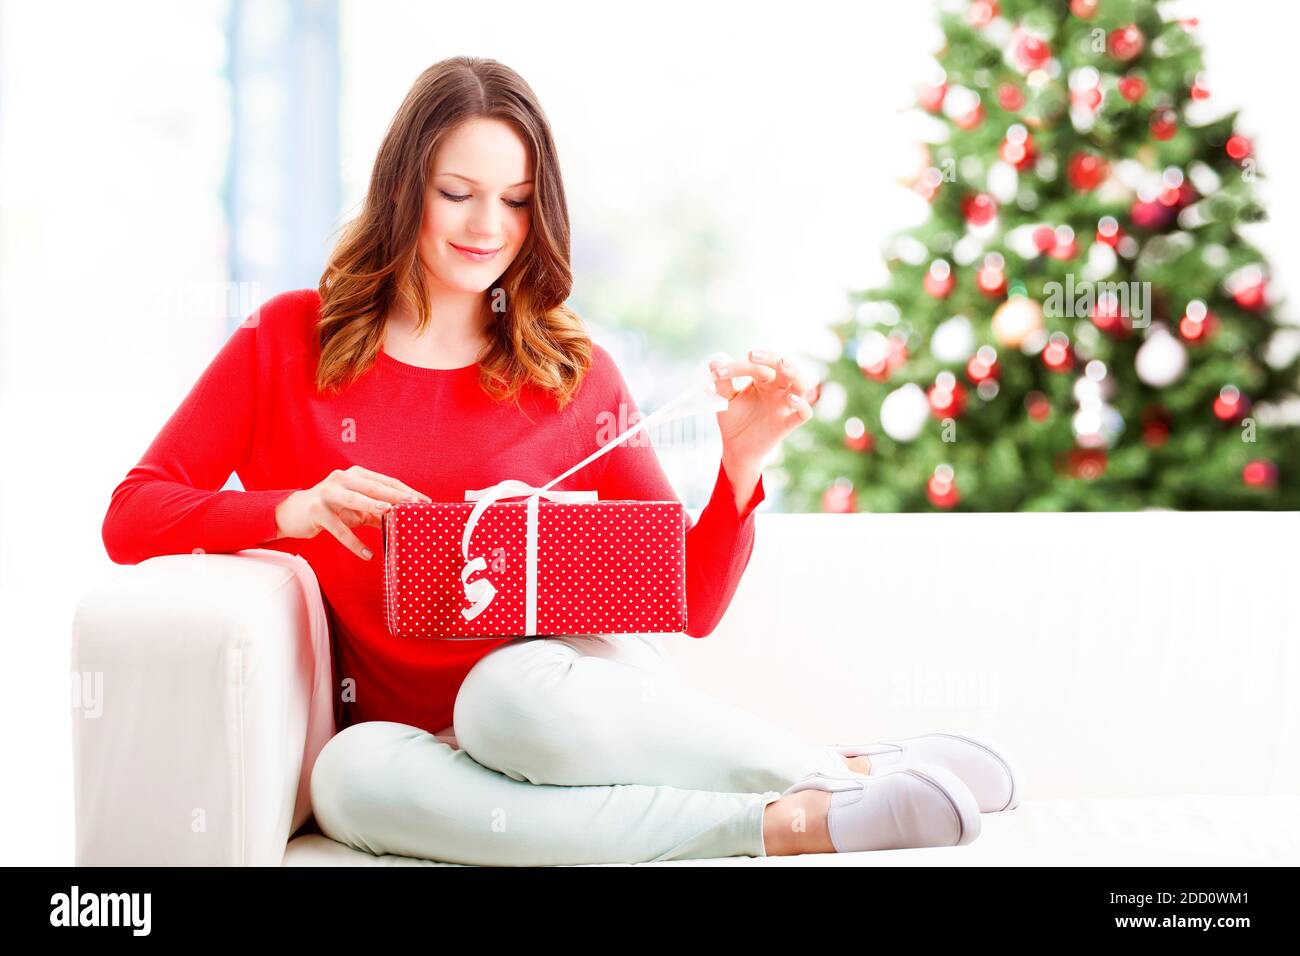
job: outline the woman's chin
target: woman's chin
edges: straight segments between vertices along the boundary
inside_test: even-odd
[[[499,274],[493,271],[479,272],[457,272],[450,274],[442,274],[439,278],[443,287],[452,292],[468,294],[482,294],[493,287]]]

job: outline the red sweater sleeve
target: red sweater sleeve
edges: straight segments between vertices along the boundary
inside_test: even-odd
[[[754,540],[754,510],[766,498],[761,473],[754,493],[742,512],[737,512],[734,487],[720,461],[711,497],[697,520],[688,515],[685,539],[688,624],[684,632],[691,637],[707,637],[717,626],[730,603],[751,556]],[[668,480],[647,431],[640,432],[601,457],[594,465],[603,468],[596,486],[600,500],[680,500]],[[608,406],[616,416],[621,406],[626,411],[618,420],[626,422],[619,432],[639,421],[639,411],[620,372],[606,353],[599,357],[606,362],[614,393]]]
[[[233,333],[162,428],[141,459],[114,490],[102,527],[102,538],[110,560],[120,564],[134,564],[156,555],[190,553],[199,549],[211,553],[226,553],[254,547],[278,538],[274,508],[295,489],[267,491],[219,490],[250,455],[259,394],[266,388],[257,371],[270,365],[256,361],[259,347],[264,348],[268,321],[284,299],[278,296],[260,309],[258,321],[246,321]]]

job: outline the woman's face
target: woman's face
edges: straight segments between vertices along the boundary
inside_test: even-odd
[[[501,120],[480,117],[465,121],[446,137],[435,153],[433,176],[426,194],[418,248],[423,264],[438,285],[459,292],[482,292],[490,288],[511,264],[525,241],[530,227],[533,170],[528,148],[512,126]]]

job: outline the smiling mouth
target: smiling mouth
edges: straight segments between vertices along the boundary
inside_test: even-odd
[[[490,258],[500,251],[501,246],[494,249],[484,249],[473,247],[463,246],[453,243],[449,243],[457,250],[473,258],[484,259]]]

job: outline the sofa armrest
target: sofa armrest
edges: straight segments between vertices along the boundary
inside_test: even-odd
[[[329,635],[325,610],[313,571],[302,558],[273,550],[257,549],[231,554],[162,555],[129,567],[81,600],[74,619],[72,651],[76,865],[280,865],[289,836],[310,816],[309,781],[316,756],[334,732]]]

